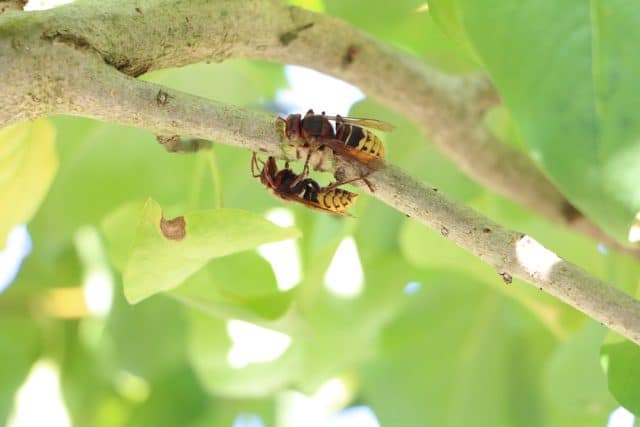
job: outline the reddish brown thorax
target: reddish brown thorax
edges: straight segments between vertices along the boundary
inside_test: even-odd
[[[330,121],[326,118],[324,114],[318,115],[309,110],[305,115],[303,119],[300,114],[292,114],[287,117],[286,122],[286,137],[293,140],[305,140],[316,137],[327,138],[331,138],[335,137],[334,129]]]

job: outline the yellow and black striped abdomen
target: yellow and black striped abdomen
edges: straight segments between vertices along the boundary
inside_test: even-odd
[[[348,146],[356,150],[362,151],[376,157],[380,158],[384,158],[384,147],[379,137],[369,130],[358,126],[346,124],[340,124],[338,127],[337,138],[342,141]]]
[[[343,212],[354,204],[358,194],[353,193],[339,188],[335,188],[327,191],[320,191],[317,195],[317,202],[320,207],[330,211],[339,213]]]

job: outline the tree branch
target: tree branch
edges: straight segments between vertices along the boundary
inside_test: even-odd
[[[145,9],[126,2],[111,0],[99,4],[84,2],[42,13],[9,14],[0,17],[0,91],[5,97],[0,105],[0,126],[52,113],[79,115],[147,129],[158,135],[187,134],[273,155],[301,158],[305,157],[305,148],[283,143],[271,117],[175,91],[130,77],[151,69],[180,65],[205,58],[223,59],[231,55],[278,59],[298,64],[312,58],[314,67],[325,71],[345,67],[343,77],[369,83],[371,93],[380,93],[383,100],[389,84],[398,100],[414,91],[425,99],[411,101],[407,114],[424,117],[426,126],[441,130],[434,133],[449,144],[460,144],[456,138],[464,138],[466,125],[472,130],[467,143],[493,144],[486,134],[456,96],[469,100],[491,98],[486,85],[473,80],[457,80],[437,73],[332,19],[285,7],[271,0],[239,1],[147,1]],[[368,177],[375,188],[374,196],[428,226],[494,267],[505,282],[520,278],[552,294],[640,345],[640,302],[558,257],[528,236],[506,229],[412,178],[393,166],[384,166]],[[344,55],[338,57],[327,55],[335,45],[345,48],[345,40],[352,44],[355,36],[362,42],[359,52],[349,64],[343,65]],[[329,163],[315,157],[314,165],[324,167],[332,162],[338,174],[348,178],[361,175],[360,167],[338,158]],[[363,59],[374,55],[377,49],[384,49],[374,68]],[[533,194],[541,195],[531,175],[527,175]],[[405,81],[407,88],[398,83],[410,76],[419,77],[417,82]],[[498,169],[503,157],[493,155],[493,167]],[[438,119],[457,128],[450,130],[438,126]],[[454,124],[448,114],[462,119],[462,124]],[[313,17],[313,27],[306,22],[299,17]],[[327,24],[326,33],[311,33]],[[334,34],[341,34],[344,40],[333,39]]]
[[[493,267],[507,284],[514,278],[519,278],[549,293],[640,345],[640,302],[611,285],[596,278],[545,248],[531,237],[505,228],[415,179],[393,166],[385,165],[367,177],[375,189],[371,195],[429,227]],[[275,117],[250,112],[213,101],[167,89],[155,84],[141,81],[111,72],[107,78],[96,81],[91,98],[79,109],[70,112],[126,125],[141,126],[158,134],[187,134],[202,138],[208,138],[249,150],[297,160],[306,158],[306,148],[281,140],[282,135],[275,125]],[[312,157],[312,166],[325,171],[335,170],[341,180],[363,175],[362,166],[326,153]],[[157,95],[164,91],[169,97],[169,102],[158,106]],[[368,191],[366,185],[360,185],[361,190]]]
[[[27,0],[0,0],[0,14],[10,11],[22,11],[27,2]]]
[[[39,47],[64,44],[86,54],[92,54],[124,73],[134,77],[149,71],[208,60],[221,61],[231,57],[260,59],[307,66],[338,77],[359,86],[370,96],[414,120],[435,145],[466,173],[497,193],[516,201],[547,218],[640,258],[640,250],[627,248],[608,236],[579,212],[550,182],[524,153],[495,139],[482,124],[486,109],[498,103],[498,97],[490,83],[484,78],[476,76],[462,78],[446,75],[410,56],[399,52],[337,19],[289,6],[278,0],[218,0],[214,1],[178,0],[154,0],[141,3],[118,0],[104,0],[100,2],[81,2],[44,12],[24,14],[9,21],[0,21],[0,69],[4,74],[19,56],[34,56]],[[20,84],[2,89],[9,94],[5,110],[0,109],[0,126],[45,114],[61,100],[54,88],[74,74],[52,79],[46,75],[41,62],[35,70],[15,76]],[[46,63],[59,67],[60,60]],[[16,82],[4,79],[6,86]],[[37,52],[41,59],[45,52]]]

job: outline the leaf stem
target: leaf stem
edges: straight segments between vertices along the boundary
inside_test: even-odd
[[[207,152],[207,158],[211,175],[213,185],[214,197],[214,208],[223,208],[222,186],[222,182],[221,177],[219,171],[217,159],[215,152],[215,147],[211,146],[213,147]]]

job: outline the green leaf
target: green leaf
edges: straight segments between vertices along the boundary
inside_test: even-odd
[[[104,346],[95,346],[87,343],[104,332],[101,320],[93,319],[86,319],[80,322],[67,322],[64,326],[64,339],[59,341],[65,345],[61,354],[61,373],[60,379],[65,405],[71,418],[73,425],[82,425],[100,427],[123,426],[123,421],[127,417],[133,403],[119,393],[114,380],[118,374],[122,375],[122,371],[118,372],[120,368],[107,353]],[[101,337],[109,336],[108,332]]]
[[[509,300],[487,289],[468,277],[451,274],[432,279],[430,286],[414,299],[411,309],[389,324],[384,334],[381,354],[366,367],[363,394],[378,416],[381,425],[414,426],[534,426],[547,425],[544,399],[540,392],[540,379],[545,359],[555,342],[538,321]]]
[[[607,331],[603,326],[590,320],[580,332],[560,344],[556,349],[547,366],[545,377],[545,383],[548,395],[558,408],[568,412],[606,416],[615,408],[615,403],[607,388],[606,379],[599,360],[599,350],[603,339]]]
[[[158,378],[150,384],[151,393],[147,399],[133,410],[125,425],[130,427],[149,426],[185,426],[203,416],[210,405],[209,398],[196,378],[192,369],[187,365],[182,365]]]
[[[290,346],[278,357],[272,360],[256,363],[251,363],[245,366],[232,366],[230,362],[230,351],[235,347],[227,330],[228,326],[227,321],[211,317],[200,311],[192,310],[190,313],[189,354],[192,365],[201,382],[210,393],[223,395],[229,397],[240,398],[265,396],[289,386],[297,375],[301,361],[299,350]]]
[[[30,370],[40,353],[40,335],[37,325],[30,319],[5,315],[0,317],[0,359],[0,404],[0,424],[4,425],[11,409],[15,394],[18,388],[26,378]]]
[[[158,292],[168,290],[177,286],[192,274],[202,268],[211,259],[254,248],[261,244],[296,237],[300,234],[293,228],[281,228],[255,214],[238,210],[225,209],[197,212],[185,215],[182,222],[168,224],[163,217],[161,207],[150,198],[145,205],[142,218],[137,231],[130,257],[123,275],[125,295],[129,303],[136,303]],[[166,225],[162,231],[161,222]]]
[[[449,7],[459,9],[459,24],[490,74],[533,156],[572,202],[606,231],[621,241],[626,241],[633,217],[640,209],[640,123],[636,118],[640,102],[635,74],[631,70],[640,69],[640,56],[636,53],[640,41],[640,10],[635,3],[619,0],[585,2],[580,0],[541,2],[530,0],[519,2],[459,0]],[[440,5],[447,3],[435,0]]]
[[[149,380],[160,377],[180,365],[186,357],[186,342],[187,326],[184,316],[183,307],[172,300],[167,298],[155,298],[144,301],[134,306],[127,304],[121,294],[117,293],[112,310],[105,328],[106,336],[111,347],[109,357],[117,369],[126,371]]]
[[[387,253],[381,256],[363,259],[364,280],[361,294],[347,298],[335,294],[326,288],[324,281],[325,270],[313,270],[305,275],[305,281],[298,290],[296,301],[302,314],[310,325],[312,333],[294,341],[294,346],[302,350],[303,362],[296,384],[298,388],[308,393],[313,393],[326,381],[351,369],[355,369],[378,354],[380,349],[380,336],[385,326],[403,310],[410,299],[404,292],[405,286],[412,281],[427,283],[429,279],[428,275],[411,267],[400,257]]]
[[[276,322],[279,326],[274,325],[275,321],[286,313],[292,298],[292,293],[279,291],[270,265],[263,259],[253,252],[244,252],[213,260],[205,267],[190,277],[180,286],[170,291],[169,295],[191,307],[201,310],[224,319],[239,319],[251,322],[267,327],[288,329],[286,318],[280,322]]]
[[[55,137],[55,131],[51,123],[43,118],[35,121],[16,124],[0,130],[0,191],[0,227],[0,245],[4,245],[9,230],[15,225],[29,222],[33,216],[46,195],[58,168],[58,160],[54,145]]]
[[[638,345],[620,338],[612,340],[608,343],[602,346],[601,353],[605,370],[607,374],[609,390],[621,405],[638,417],[640,417],[640,348]]]
[[[324,0],[327,14],[338,17],[376,37],[400,49],[425,58],[431,63],[452,72],[467,72],[477,70],[478,66],[468,50],[451,41],[433,19],[432,13],[423,10],[424,3],[430,3],[423,0],[396,0],[391,8],[386,0],[370,0],[366,2],[334,0]]]
[[[234,59],[220,64],[192,64],[184,67],[155,71],[145,75],[143,79],[167,85],[177,90],[237,105],[254,106],[265,99],[273,99],[277,90],[286,86],[286,81],[282,65],[268,62],[250,61]]]
[[[322,0],[287,0],[288,3],[296,6],[310,10],[316,12],[323,12],[325,8]]]
[[[120,206],[108,214],[101,222],[101,229],[106,240],[106,244],[110,259],[114,266],[121,271],[124,269],[135,237],[137,223],[138,223],[144,208],[144,202],[138,201],[133,201]]]
[[[458,6],[458,2],[454,1],[444,1],[437,0],[429,2],[429,11],[433,18],[442,28],[447,35],[461,46],[463,46],[468,55],[472,58],[477,58],[475,53],[469,42],[461,21],[460,11]]]

